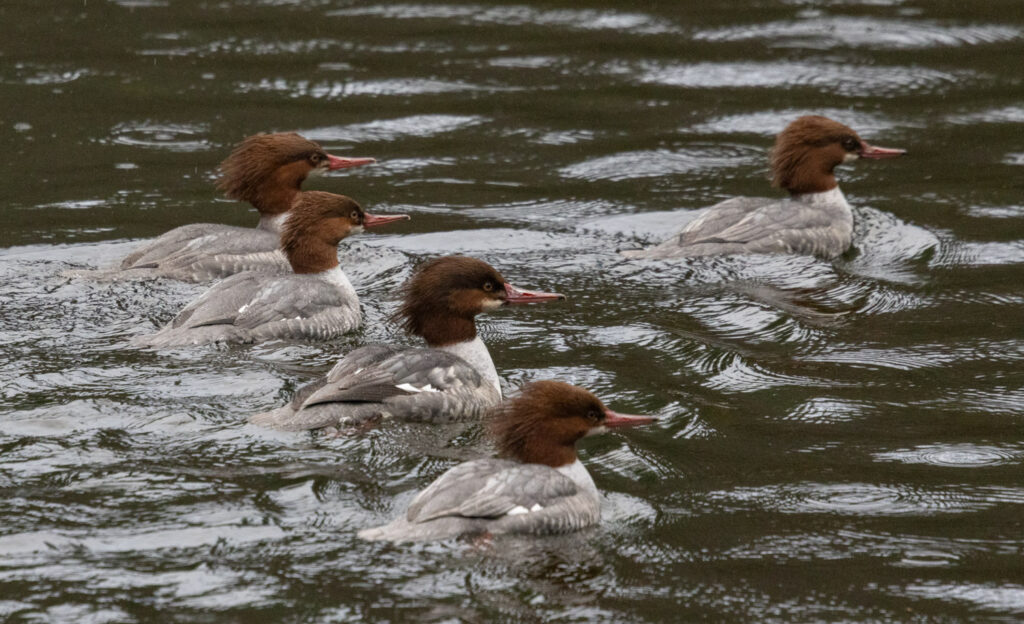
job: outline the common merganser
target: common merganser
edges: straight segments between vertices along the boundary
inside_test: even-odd
[[[834,173],[835,166],[861,158],[880,159],[905,155],[905,150],[872,146],[864,141],[849,127],[822,116],[803,116],[790,123],[778,136],[771,155],[772,185],[789,191],[791,198],[781,200],[741,197],[729,199],[713,206],[666,241],[649,249],[622,251],[622,255],[632,258],[666,258],[747,253],[780,253],[818,256],[827,259],[836,258],[852,245],[853,221],[852,211],[837,183]]]
[[[329,171],[375,163],[374,158],[343,158],[329,154],[318,144],[295,133],[274,133],[250,136],[241,142],[219,166],[220,174],[217,186],[227,198],[247,201],[261,213],[257,228],[201,223],[178,227],[143,245],[123,259],[120,266],[127,276],[162,277],[191,282],[210,280],[249,270],[286,271],[289,263],[278,249],[282,229],[307,177]]]
[[[299,197],[282,232],[281,245],[294,273],[284,274],[251,271],[235,274],[216,284],[187,306],[164,328],[152,335],[139,337],[131,342],[136,346],[163,347],[201,344],[213,342],[257,342],[275,339],[329,339],[351,331],[361,324],[361,316],[357,294],[338,264],[337,245],[341,240],[368,227],[374,227],[410,217],[403,215],[378,216],[366,213],[352,198],[319,191],[306,191]]]
[[[475,315],[504,305],[561,300],[565,296],[555,293],[525,291],[511,285],[489,264],[470,257],[450,256],[431,260],[418,267],[406,285],[403,303],[394,316],[406,332],[424,338],[429,348],[370,345],[356,349],[341,359],[326,376],[298,390],[290,404],[270,412],[254,415],[251,423],[292,431],[359,425],[377,419],[391,418],[423,422],[439,422],[478,418],[501,398],[500,381],[488,349],[476,332]]]
[[[511,534],[547,535],[571,532],[597,524],[600,519],[600,495],[590,475],[577,456],[576,443],[584,437],[603,432],[609,428],[651,423],[654,417],[618,414],[606,408],[597,397],[585,389],[555,381],[539,381],[524,386],[521,395],[502,404],[496,409],[491,421],[491,433],[499,452],[499,458],[478,459],[460,464],[448,470],[413,499],[405,515],[387,525],[360,531],[358,535],[364,539],[402,542],[445,539],[454,537]]]

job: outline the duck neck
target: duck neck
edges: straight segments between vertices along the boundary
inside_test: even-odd
[[[480,337],[475,335],[472,339],[435,347],[459,357],[465,361],[484,378],[485,382],[491,383],[497,391],[500,398],[501,396],[500,381],[494,364],[488,349]]]
[[[830,189],[822,191],[797,194],[792,194],[792,200],[811,205],[826,207],[835,207],[849,209],[849,205],[838,185]]]
[[[284,244],[284,251],[294,273],[299,274],[305,274],[324,273],[333,269],[340,271],[337,255],[337,245],[315,237],[308,237],[292,245]]]
[[[261,215],[261,219],[285,214],[290,210],[300,191],[299,187],[300,181],[287,186],[278,184],[265,184],[252,199],[251,203]]]
[[[410,331],[422,337],[429,347],[440,348],[461,343],[471,342],[477,335],[474,317],[469,315],[456,315],[443,308],[429,308],[424,310],[418,310],[415,316],[415,323],[411,324]]]
[[[290,212],[270,215],[266,214],[261,214],[257,228],[277,235],[279,236],[290,215]]]

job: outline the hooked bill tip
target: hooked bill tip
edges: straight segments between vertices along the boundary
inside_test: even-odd
[[[540,302],[562,300],[566,299],[565,295],[558,293],[552,293],[537,291],[522,290],[510,284],[505,283],[506,299],[506,303],[513,304]]]

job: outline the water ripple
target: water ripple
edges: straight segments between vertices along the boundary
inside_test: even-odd
[[[146,8],[165,7],[170,5],[170,0],[112,0],[114,4],[130,9],[141,8]]]
[[[236,91],[240,94],[246,94],[262,92],[273,92],[282,93],[294,98],[302,97],[338,99],[343,97],[366,96],[390,96],[435,94],[480,91],[508,91],[512,88],[492,86],[485,87],[464,82],[424,78],[399,78],[343,82],[331,80],[293,80],[285,78],[264,78],[254,82],[241,82],[236,84]]]
[[[979,609],[1000,613],[1024,614],[1024,585],[1005,583],[945,582],[937,581],[915,582],[902,587],[890,588],[889,593],[897,595],[909,595],[918,600],[925,599],[943,602],[966,603],[974,610]]]
[[[353,17],[370,16],[391,19],[438,19],[465,24],[478,24],[485,23],[512,26],[542,26],[583,30],[613,30],[618,33],[631,32],[641,34],[655,34],[678,32],[677,28],[668,22],[640,13],[628,13],[609,11],[563,9],[559,10],[542,10],[520,5],[505,6],[427,4],[395,4],[341,9],[328,12],[328,16]]]
[[[575,226],[585,220],[591,218],[620,214],[627,211],[621,204],[608,200],[601,199],[589,200],[558,199],[556,200],[538,200],[465,209],[459,210],[460,214],[471,216],[482,221],[496,221],[516,223],[526,226],[542,223],[557,226]],[[588,227],[585,223],[581,228],[581,232],[587,232]],[[595,223],[603,223],[606,219],[602,218]]]
[[[1010,416],[1017,415],[1024,415],[1024,388],[1003,387],[993,390],[965,389],[942,393],[932,399],[915,403],[920,406],[930,408],[950,409],[951,405],[958,411],[971,411],[986,415],[1003,414]],[[1024,362],[1024,358],[1019,355],[1016,363]],[[985,361],[984,357],[979,361]]]
[[[993,25],[952,26],[921,20],[889,20],[865,17],[815,17],[805,20],[754,24],[745,24],[696,32],[693,37],[698,41],[729,42],[764,40],[771,47],[794,47],[826,50],[838,47],[863,47],[875,49],[913,49],[955,47],[1012,41],[1021,38],[1021,30],[1011,26]]]
[[[790,375],[774,372],[755,362],[751,363],[738,356],[723,357],[721,363],[725,365],[714,375],[708,378],[704,383],[704,387],[724,392],[752,392],[785,386],[802,387],[815,387],[832,388],[842,385],[832,380],[820,380],[802,376]]]
[[[211,142],[201,136],[206,134],[208,129],[203,125],[175,124],[164,124],[148,121],[140,122],[122,122],[112,128],[109,143],[126,146],[168,150],[178,152],[194,152],[207,150],[211,148]]]
[[[321,142],[334,141],[354,142],[375,141],[394,141],[410,137],[430,137],[476,126],[489,121],[489,118],[477,115],[416,115],[392,119],[384,119],[363,123],[338,126],[326,126],[305,130],[299,130],[300,134]]]
[[[825,397],[813,397],[800,405],[791,412],[781,417],[780,420],[793,420],[813,424],[831,424],[851,421],[861,418],[871,409],[870,405],[864,402],[854,401]]]
[[[533,254],[546,255],[543,250],[550,249],[564,249],[596,246],[597,242],[581,241],[578,236],[559,233],[505,228],[456,230],[400,236],[378,236],[363,242],[369,246],[389,246],[394,249],[413,254],[441,254],[462,253],[486,258],[494,254]],[[499,265],[501,260],[495,260]]]
[[[1024,107],[1020,106],[1007,106],[1000,108],[992,108],[974,112],[962,113],[951,115],[946,118],[949,123],[975,126],[980,123],[1008,124],[1015,123],[1024,123]]]
[[[509,57],[491,58],[487,64],[493,67],[524,69],[533,69],[550,68],[557,65],[563,65],[567,63],[567,59],[563,57],[545,56],[515,56]]]
[[[932,344],[913,347],[897,347],[886,349],[863,348],[848,350],[835,349],[828,352],[803,357],[804,361],[850,364],[871,367],[893,368],[899,370],[911,370],[945,366],[964,358],[973,359],[977,352],[974,348],[960,349],[952,348],[947,344]]]
[[[243,55],[248,57],[309,54],[314,52],[338,48],[338,41],[331,39],[318,39],[314,38],[285,41],[276,41],[261,39],[243,39],[231,37],[225,39],[194,45],[167,45],[169,47],[140,49],[135,54],[150,57],[197,57],[206,58],[223,54]],[[169,33],[162,35],[157,35],[153,38],[176,43],[183,38],[179,33]]]
[[[1016,463],[1024,459],[1024,450],[1017,448],[1009,448],[997,446],[982,446],[965,443],[961,444],[938,444],[921,446],[910,449],[897,450],[877,453],[874,456],[877,461],[894,461],[907,464],[924,464],[949,467],[983,467]]]
[[[891,213],[867,207],[856,207],[854,211],[854,246],[859,253],[852,260],[840,261],[846,270],[856,274],[899,283],[919,283],[921,279],[912,263],[930,251],[941,247],[940,237],[928,230],[903,221]]]
[[[766,557],[807,560],[840,560],[866,556],[887,560],[900,567],[930,567],[959,565],[969,558],[990,553],[1014,556],[1021,545],[1018,540],[982,540],[939,537],[867,531],[840,530],[828,533],[802,533],[768,536],[750,543],[728,549],[722,556],[731,559],[762,559]]]
[[[653,150],[626,152],[592,159],[564,167],[558,171],[562,176],[593,181],[600,180],[619,181],[637,178],[655,177],[709,170],[716,170],[753,164],[764,155],[752,149],[738,146],[691,147],[683,151]]]
[[[817,483],[807,482],[759,487],[743,487],[708,494],[709,501],[761,508],[789,514],[820,513],[856,516],[919,516],[971,512],[989,508],[999,504],[995,492],[966,491],[953,487],[938,487],[926,488],[902,484],[838,483]],[[1002,493],[1003,497],[1024,497],[1024,490]]]
[[[774,136],[795,118],[806,115],[822,115],[833,119],[856,129],[861,136],[870,137],[905,126],[907,122],[901,121],[897,122],[883,115],[856,110],[833,108],[797,109],[793,108],[775,111],[763,111],[719,116],[691,126],[681,128],[680,132],[690,132],[698,134],[731,134],[738,133]]]
[[[36,86],[47,85],[60,85],[70,83],[85,77],[98,74],[93,69],[79,67],[69,68],[59,68],[48,65],[29,63],[15,63],[10,66],[13,71],[5,71],[0,76],[0,84],[20,84]]]
[[[659,65],[647,64],[639,73],[638,80],[643,83],[692,88],[782,88],[799,86],[813,88],[832,94],[848,97],[862,97],[866,91],[877,97],[927,93],[944,93],[956,88],[965,88],[979,79],[977,74],[964,75],[922,67],[892,66],[852,66],[845,64],[797,62],[701,62]]]
[[[974,217],[985,218],[1008,219],[1018,219],[1024,216],[1024,205],[973,205],[966,208],[966,213]]]
[[[983,266],[1024,264],[1024,240],[1001,242],[971,242],[955,240],[944,241],[939,252],[928,264],[933,267]]]

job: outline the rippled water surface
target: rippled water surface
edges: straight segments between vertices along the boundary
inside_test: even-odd
[[[1024,181],[1024,12],[1019,1],[955,2],[944,0],[444,3],[257,0],[55,0],[0,4],[0,429],[0,619],[25,622],[459,620],[667,621],[945,620],[1024,617]],[[589,387],[615,409],[661,415],[656,426],[585,440],[580,452],[605,496],[602,526],[567,538],[398,546],[360,542],[354,532],[398,515],[416,491],[456,462],[491,452],[479,424],[431,428],[393,424],[343,438],[277,433],[244,424],[249,414],[277,406],[353,346],[374,340],[411,341],[386,322],[400,285],[418,261],[445,252],[488,259],[516,283],[565,292],[566,304],[498,311],[481,324],[507,391],[531,379],[557,378]],[[299,130],[337,153],[377,157],[379,164],[311,181],[306,187],[348,193],[376,212],[409,212],[414,220],[343,244],[342,262],[360,294],[367,324],[362,333],[329,343],[137,351],[125,342],[165,321],[206,286],[161,282],[97,282],[63,277],[65,270],[111,265],[142,239],[196,220],[252,225],[254,214],[215,195],[212,170],[241,136],[275,130]],[[836,261],[770,256],[627,262],[615,252],[657,241],[709,204],[734,195],[778,195],[766,182],[766,152],[774,135],[792,118],[813,111],[850,124],[872,142],[909,149],[907,158],[842,167],[839,177],[858,218],[854,250]]]

